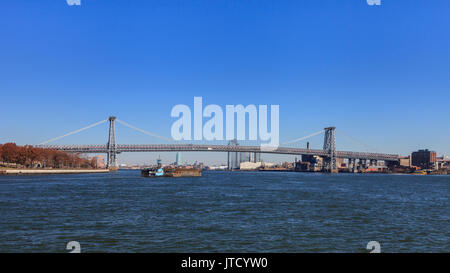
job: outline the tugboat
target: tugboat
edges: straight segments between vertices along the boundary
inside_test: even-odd
[[[152,168],[147,168],[141,169],[141,176],[146,177],[198,177],[202,175],[202,171],[201,169],[182,167],[162,167],[161,159],[157,159],[157,166]]]

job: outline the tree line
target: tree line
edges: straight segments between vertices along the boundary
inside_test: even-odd
[[[91,159],[82,158],[79,154],[70,153],[46,148],[37,148],[30,145],[20,146],[13,143],[6,143],[4,144],[0,144],[0,160],[4,163],[11,163],[20,165],[29,168],[37,167],[44,168],[97,168],[97,158],[95,157]]]

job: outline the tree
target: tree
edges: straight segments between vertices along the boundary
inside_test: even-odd
[[[13,163],[17,163],[18,157],[18,148],[16,144],[14,143],[7,143],[2,146],[2,159],[4,162]]]
[[[96,168],[96,158],[89,160],[82,158],[80,154],[76,154],[59,151],[53,149],[37,148],[30,145],[18,146],[14,143],[8,143],[4,144],[0,144],[0,161],[19,164],[29,167],[33,167],[38,162],[42,167],[65,168]],[[93,164],[95,159],[95,166]]]

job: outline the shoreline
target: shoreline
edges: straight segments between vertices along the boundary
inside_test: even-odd
[[[108,169],[0,169],[0,175],[35,175],[56,174],[74,174],[95,173],[106,173],[111,171]]]
[[[366,175],[378,174],[383,175],[404,175],[425,176],[434,176],[438,175],[445,176],[450,175],[450,171],[449,173],[430,173],[424,174],[419,175],[414,173],[398,172],[350,172],[344,171],[346,172],[342,172],[334,173],[335,174],[345,174]],[[245,169],[247,170],[208,170],[206,171],[217,172],[282,172],[286,173],[290,172],[299,173],[311,173],[309,174],[317,173],[330,174],[329,172],[315,171],[306,171],[284,170],[277,170],[279,169],[272,170],[268,169],[264,170],[249,170]]]

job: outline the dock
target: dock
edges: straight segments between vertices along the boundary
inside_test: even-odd
[[[61,174],[73,174],[94,173],[107,173],[110,171],[107,169],[0,169],[0,175],[40,175]]]

